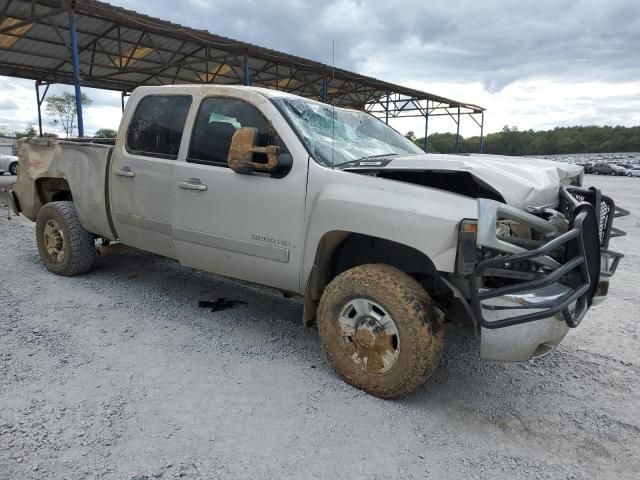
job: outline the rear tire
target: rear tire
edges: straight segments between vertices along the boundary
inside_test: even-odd
[[[39,253],[42,261],[51,272],[64,276],[72,276],[87,272],[92,268],[96,258],[96,252],[94,236],[85,230],[81,224],[73,203],[69,201],[59,201],[45,204],[39,211],[36,221],[36,235]]]
[[[600,175],[600,173],[597,169],[594,173],[596,175]]]
[[[10,174],[16,176],[18,173],[18,163],[16,162],[14,162],[9,165],[9,170]]]
[[[382,264],[370,264],[355,267],[340,274],[326,288],[319,303],[317,321],[321,345],[329,362],[341,378],[349,384],[370,394],[384,398],[392,398],[412,392],[429,378],[438,366],[444,343],[444,328],[428,294],[412,277],[394,267]]]

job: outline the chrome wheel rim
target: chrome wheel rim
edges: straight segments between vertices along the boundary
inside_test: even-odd
[[[367,298],[357,298],[348,301],[340,311],[338,325],[340,339],[343,354],[364,372],[381,374],[389,372],[397,363],[400,352],[400,341],[397,327],[391,315],[379,304]]]
[[[55,263],[59,263],[63,261],[65,256],[64,247],[64,234],[60,226],[56,220],[51,219],[46,222],[43,232],[45,250],[49,258]]]

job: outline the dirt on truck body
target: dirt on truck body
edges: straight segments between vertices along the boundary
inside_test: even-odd
[[[49,270],[66,276],[89,271],[96,256],[96,244],[133,247],[175,259],[184,265],[263,285],[304,298],[304,324],[317,323],[323,350],[337,373],[352,385],[384,399],[411,392],[431,375],[440,361],[447,321],[471,328],[480,340],[480,356],[485,360],[522,361],[548,353],[582,321],[590,307],[604,298],[622,255],[609,247],[610,238],[623,234],[612,225],[615,217],[627,214],[599,190],[582,188],[583,168],[549,161],[485,155],[429,155],[379,120],[366,113],[337,108],[289,94],[253,87],[191,86],[138,87],[129,99],[116,142],[110,145],[89,142],[33,139],[21,142],[18,180],[10,196],[14,210],[35,221],[39,254]]]

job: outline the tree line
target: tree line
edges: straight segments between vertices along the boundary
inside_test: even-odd
[[[486,135],[484,142],[484,153],[504,155],[543,155],[585,153],[640,152],[640,126],[632,127],[589,126],[563,127],[557,127],[552,130],[527,130],[521,131],[516,127],[505,126],[502,131]],[[456,135],[452,133],[434,133],[427,137],[428,153],[454,153],[456,149]],[[480,136],[466,137],[461,136],[459,143],[459,153],[478,153],[480,149]],[[408,132],[406,136],[418,146],[424,149],[424,138],[416,138],[413,132]]]

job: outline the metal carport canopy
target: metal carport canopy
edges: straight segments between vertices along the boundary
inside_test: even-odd
[[[242,84],[277,89],[337,105],[366,110],[384,119],[415,116],[425,117],[428,126],[428,116],[449,116],[459,124],[460,116],[468,114],[481,128],[483,122],[473,118],[478,115],[483,119],[484,109],[477,105],[461,102],[379,80],[303,58],[179,25],[95,0],[3,0],[0,4],[0,75],[32,79],[39,85],[55,83],[74,84],[90,87],[129,92],[138,86],[195,83],[210,83],[223,85]],[[74,76],[74,53],[77,53],[77,80]]]

